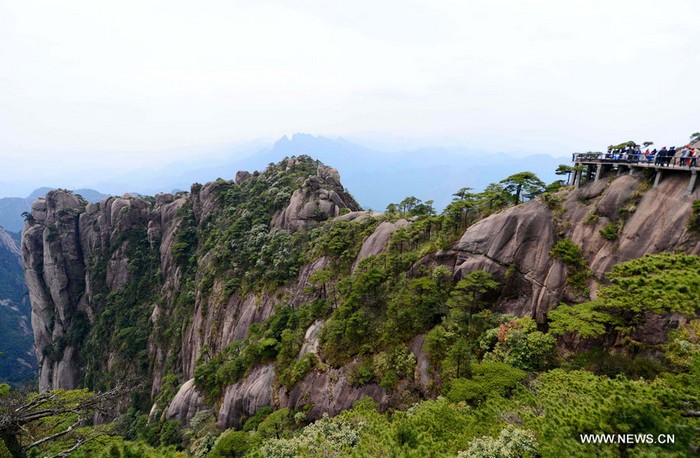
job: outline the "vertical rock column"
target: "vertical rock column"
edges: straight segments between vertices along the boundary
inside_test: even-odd
[[[22,260],[32,308],[32,320],[37,358],[40,364],[39,385],[41,391],[58,388],[71,389],[78,386],[80,361],[78,349],[74,347],[69,334],[77,311],[85,308],[81,302],[84,291],[84,275],[85,267],[79,241],[78,218],[84,207],[84,202],[78,197],[66,191],[50,191],[45,198],[33,202],[31,215],[25,224],[22,240]]]

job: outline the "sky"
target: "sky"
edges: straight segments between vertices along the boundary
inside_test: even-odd
[[[598,150],[629,139],[679,145],[700,128],[700,1],[593,0],[404,0],[186,1],[122,0],[118,2],[0,0],[0,184],[9,185],[31,175],[37,182],[75,173],[113,173],[156,166],[165,162],[223,155],[239,146],[301,132],[345,138],[384,149],[439,146],[561,155],[576,151]]]

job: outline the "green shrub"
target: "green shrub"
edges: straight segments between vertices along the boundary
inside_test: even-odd
[[[269,415],[273,412],[273,408],[265,406],[261,408],[251,417],[246,420],[243,426],[243,431],[249,432],[257,429],[259,424]]]
[[[585,291],[586,284],[592,274],[584,257],[582,249],[574,243],[569,238],[564,238],[555,243],[550,250],[549,254],[563,262],[568,267],[567,284],[581,292]]]
[[[592,211],[587,214],[582,223],[585,225],[595,225],[598,221],[600,217],[595,211]]]
[[[527,371],[539,371],[551,368],[556,360],[556,340],[553,336],[540,332],[537,328],[536,322],[529,316],[507,322],[495,330],[496,342],[491,341],[482,346],[489,351],[483,359],[502,362]]]
[[[228,430],[221,435],[217,441],[213,449],[207,456],[207,458],[237,458],[245,456],[250,446],[250,436],[247,432],[241,431]]]
[[[692,255],[664,253],[646,256],[615,265],[606,276],[610,283],[598,291],[598,299],[573,306],[561,305],[547,314],[550,321],[550,332],[557,334],[576,332],[583,337],[599,337],[612,329],[629,336],[644,321],[644,317],[650,313],[661,315],[678,313],[690,319],[696,316],[700,302],[700,257]]]
[[[472,379],[459,378],[452,380],[450,387],[447,393],[447,398],[453,402],[459,402],[464,401],[472,403],[479,402],[491,397],[498,396],[507,396],[516,386],[521,381],[526,377],[526,372],[503,363],[497,362],[485,361],[478,364],[473,364],[471,367]]]
[[[295,384],[304,379],[304,377],[318,364],[318,359],[314,353],[307,353],[297,360],[282,373],[280,375],[280,381],[289,388],[292,388]]]
[[[604,228],[599,231],[600,234],[604,239],[612,241],[617,239],[619,235],[621,228],[621,224],[611,222],[605,225]]]
[[[512,426],[509,426],[500,432],[499,437],[495,439],[489,436],[485,436],[472,441],[467,450],[459,453],[457,458],[501,458],[524,457],[537,456],[537,440],[532,431],[520,429]]]
[[[179,420],[169,420],[164,422],[160,430],[160,445],[162,446],[177,445],[181,443],[182,436],[181,438],[180,424]]]

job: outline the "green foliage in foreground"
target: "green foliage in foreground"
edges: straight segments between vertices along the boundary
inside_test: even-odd
[[[550,255],[562,261],[567,267],[567,277],[566,281],[568,285],[579,291],[585,290],[586,283],[591,277],[591,271],[580,247],[575,244],[568,238],[564,238],[555,243],[550,251]]]
[[[535,456],[550,457],[573,456],[690,456],[690,444],[698,440],[698,419],[685,417],[687,409],[697,405],[700,372],[665,377],[652,381],[602,377],[583,371],[568,372],[558,369],[543,374],[525,385],[516,382],[512,392],[493,393],[486,401],[476,406],[451,402],[445,398],[418,403],[407,410],[380,414],[370,399],[357,403],[354,408],[332,419],[325,418],[285,437],[268,439],[250,449],[248,456],[280,457],[287,456],[311,457],[320,456],[409,456]],[[675,444],[660,445],[646,444],[634,445],[582,444],[579,435],[589,433],[614,433],[675,434]]]
[[[457,458],[507,458],[514,457],[533,456],[537,451],[537,441],[535,436],[530,430],[523,430],[512,426],[508,426],[502,430],[497,438],[486,436],[473,440],[466,451],[460,451]]]
[[[676,375],[666,374],[652,381],[597,376],[585,371],[552,370],[527,381],[522,372],[498,363],[474,365],[470,380],[476,383],[492,369],[513,375],[502,385],[508,389],[494,388],[478,405],[442,398],[420,402],[404,411],[379,412],[375,403],[367,398],[334,418],[325,417],[306,426],[303,413],[293,414],[285,409],[263,413],[240,431],[228,430],[216,438],[201,420],[193,419],[192,426],[183,432],[183,437],[189,437],[190,446],[181,452],[164,445],[150,446],[142,439],[134,441],[117,436],[100,436],[83,446],[74,457],[170,457],[189,456],[230,457],[405,456],[409,457],[488,456],[539,456],[543,457],[582,456],[630,457],[653,456],[691,456],[691,447],[699,444],[700,419],[691,415],[700,405],[700,358],[693,358],[690,371]],[[580,435],[589,433],[674,435],[675,444],[581,444]],[[58,450],[67,444],[56,443],[52,448]],[[118,433],[120,428],[113,428],[112,433]],[[493,381],[482,380],[491,386]]]
[[[548,314],[550,321],[550,331],[555,334],[563,334],[569,332],[576,332],[582,337],[599,337],[609,330],[615,330],[629,336],[642,322],[647,312],[660,315],[678,313],[690,318],[695,317],[700,303],[700,257],[683,254],[662,253],[657,255],[650,255],[616,265],[606,276],[610,283],[601,289],[597,300],[573,306],[562,305]]]
[[[504,396],[511,392],[517,385],[521,381],[526,377],[526,372],[503,363],[485,361],[479,364],[474,364],[471,368],[471,379],[457,378],[452,380],[450,389],[447,394],[447,398],[453,402],[460,402],[465,401],[469,403],[477,403],[495,396]]]

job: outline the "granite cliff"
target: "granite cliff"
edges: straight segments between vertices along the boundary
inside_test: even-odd
[[[440,318],[406,318],[428,323],[408,329],[403,351],[377,353],[371,341],[356,350],[343,348],[342,342],[361,342],[368,313],[381,308],[383,285],[372,282],[382,274],[375,264],[389,248],[397,253],[390,267],[411,280],[430,268],[454,282],[479,269],[490,273],[503,285],[492,300],[494,310],[532,317],[544,327],[547,313],[561,302],[576,303],[594,296],[606,273],[614,264],[650,253],[673,251],[700,254],[698,236],[687,228],[693,202],[700,197],[700,191],[685,195],[685,182],[671,176],[652,190],[643,176],[625,176],[551,194],[496,213],[466,227],[448,246],[423,249],[415,259],[403,255],[414,238],[431,234],[414,219],[363,212],[341,184],[338,171],[305,157],[287,159],[261,173],[239,173],[235,180],[192,185],[191,192],[150,198],[126,195],[91,204],[66,191],[52,191],[34,203],[22,238],[22,256],[32,304],[32,318],[42,389],[88,387],[101,390],[121,378],[135,384],[136,404],[151,407],[151,414],[188,421],[200,410],[213,409],[220,426],[238,426],[262,407],[305,409],[309,418],[338,413],[367,395],[384,407],[403,404],[434,394],[423,344],[425,326],[434,325]],[[572,268],[550,252],[557,242],[566,239],[580,247],[590,273],[579,284],[571,282]],[[390,359],[396,379],[389,380],[381,374],[366,375],[367,360],[381,368]],[[361,279],[370,287],[354,290],[353,279]],[[336,316],[346,313],[348,317],[340,330]],[[354,332],[347,323],[359,322]],[[389,307],[400,307],[399,297]]]

